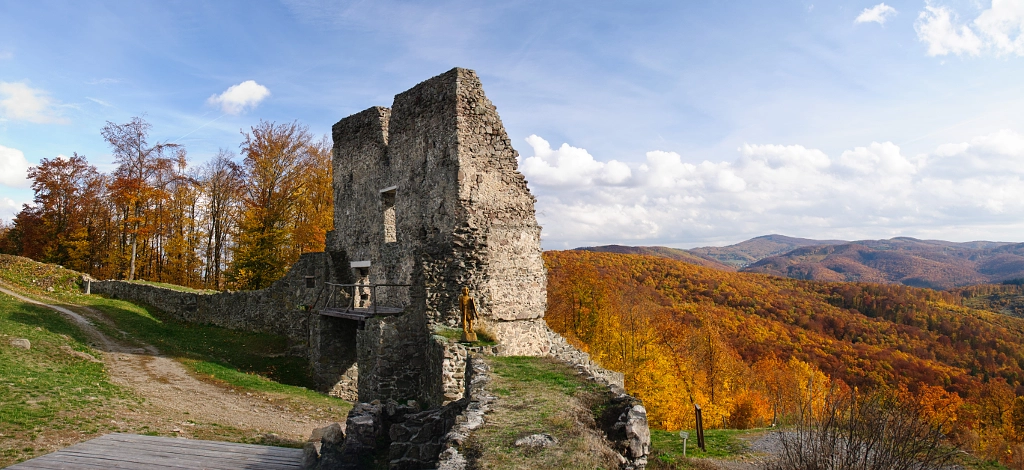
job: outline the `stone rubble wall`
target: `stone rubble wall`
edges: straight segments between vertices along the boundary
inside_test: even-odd
[[[468,361],[467,376],[468,386],[465,399],[464,410],[455,418],[455,423],[445,435],[443,444],[438,455],[437,470],[466,470],[469,461],[459,451],[469,438],[473,431],[485,423],[485,416],[496,397],[490,393],[488,387],[491,381],[490,369],[484,360],[479,356],[471,356]]]
[[[448,404],[440,408],[413,414],[405,415],[403,420],[391,424],[389,434],[391,441],[388,451],[389,470],[417,470],[427,468],[433,468],[446,444],[446,437],[466,406],[466,400],[459,400]]]
[[[592,361],[589,355],[573,346],[562,336],[545,326],[550,343],[550,350],[549,355],[571,365],[576,371],[592,380],[607,386],[614,392],[618,394],[625,394],[624,383],[624,374],[606,369]]]
[[[441,405],[429,392],[430,375],[426,373],[431,340],[427,328],[426,320],[422,314],[407,313],[399,316],[378,317],[367,320],[364,329],[356,333],[358,371],[358,397],[360,402],[366,402],[394,400],[402,403],[413,400],[429,408]]]
[[[92,281],[91,292],[153,306],[181,321],[193,323],[214,325],[236,330],[279,334],[287,337],[298,355],[306,354],[305,349],[309,342],[309,320],[313,312],[304,310],[303,306],[313,304],[323,286],[324,279],[331,279],[331,258],[323,253],[308,253],[302,255],[285,276],[266,289],[251,291],[210,293],[186,292],[150,285],[116,280]],[[305,276],[312,276],[316,279],[314,288],[306,288]]]
[[[431,384],[433,390],[429,390],[432,396],[431,401],[445,405],[463,398],[465,394],[466,363],[468,356],[468,349],[463,345],[449,340],[442,336],[434,335],[431,339],[430,352],[428,358],[428,376],[440,378]]]

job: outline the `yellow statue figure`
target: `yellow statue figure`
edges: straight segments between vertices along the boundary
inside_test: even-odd
[[[473,322],[478,319],[478,313],[473,298],[469,296],[469,291],[468,287],[463,287],[459,301],[461,310],[463,331],[462,341],[473,342],[477,341],[477,336],[473,329]]]

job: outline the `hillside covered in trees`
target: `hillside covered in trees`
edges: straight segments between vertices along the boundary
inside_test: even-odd
[[[545,252],[550,279],[547,323],[607,367],[625,372],[627,389],[640,396],[648,407],[652,425],[670,429],[692,426],[692,404],[701,404],[707,424],[735,427],[765,425],[815,408],[834,385],[864,390],[884,388],[898,391],[947,426],[962,446],[997,459],[1010,449],[1023,450],[1024,431],[1024,385],[1024,319],[965,307],[962,294],[892,285],[804,281],[758,274],[725,272],[661,257],[581,251]]]

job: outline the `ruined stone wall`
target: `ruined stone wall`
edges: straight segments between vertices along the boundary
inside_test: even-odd
[[[305,354],[304,348],[309,342],[308,320],[312,312],[305,311],[301,306],[313,304],[325,280],[330,278],[331,265],[330,258],[323,253],[309,253],[301,256],[285,276],[266,289],[250,291],[212,293],[185,292],[156,286],[114,280],[92,281],[92,292],[153,306],[181,321],[214,325],[237,330],[271,333],[285,335],[297,348],[298,354]],[[306,287],[306,275],[315,278],[315,285],[311,288]]]
[[[287,337],[291,346],[290,354],[308,357],[312,374],[317,381],[319,388],[335,396],[350,400],[356,400],[358,378],[356,336],[358,324],[354,321],[318,315],[315,310],[326,303],[327,292],[323,290],[325,282],[350,282],[339,278],[333,257],[326,253],[308,253],[301,256],[284,277],[265,289],[253,291],[211,293],[186,292],[160,287],[123,281],[93,281],[91,289],[95,293],[151,305],[181,321],[218,326],[236,330],[279,334]],[[313,286],[307,288],[307,276],[312,278]]]

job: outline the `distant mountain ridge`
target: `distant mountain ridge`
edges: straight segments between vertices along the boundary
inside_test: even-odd
[[[687,250],[662,247],[632,247],[615,245],[581,248],[580,250],[655,255],[727,271],[755,272],[806,280],[887,283],[941,289],[1024,278],[1024,243],[979,241],[955,242],[898,237],[886,240],[868,240],[854,241],[806,239],[773,234],[757,237],[737,244],[721,247],[704,247]]]
[[[843,244],[849,242],[841,240],[820,240],[792,237],[775,234],[771,234],[753,238],[737,244],[721,247],[706,247],[694,248],[687,251],[707,259],[712,259],[739,269],[747,266],[768,257],[783,254],[800,247]]]
[[[744,272],[757,272],[807,280],[889,283],[938,289],[997,282],[1024,277],[1024,243],[978,242],[959,243],[901,237],[888,240],[868,240],[836,245],[801,247],[784,254],[765,258],[743,269]]]

